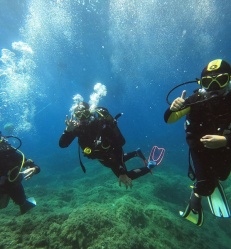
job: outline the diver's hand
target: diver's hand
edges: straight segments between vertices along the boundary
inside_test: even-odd
[[[68,115],[66,115],[66,120],[65,121],[66,127],[66,131],[69,132],[73,131],[78,125],[78,122],[74,120],[73,121],[73,116],[72,114],[70,119],[69,120]]]
[[[121,188],[121,184],[122,182],[125,186],[127,190],[129,186],[131,189],[132,187],[132,181],[125,173],[124,175],[120,175],[119,178],[119,185]]]
[[[204,147],[211,149],[215,149],[219,148],[224,147],[227,145],[227,141],[225,136],[213,135],[206,135],[204,136],[199,140],[203,143]]]
[[[186,95],[186,90],[183,90],[182,93],[181,97],[176,98],[173,102],[170,107],[170,110],[175,112],[179,110],[183,107],[185,101],[184,99]]]
[[[36,168],[34,167],[30,168],[29,168],[21,172],[23,175],[24,173],[24,179],[27,180],[31,178],[36,172]]]

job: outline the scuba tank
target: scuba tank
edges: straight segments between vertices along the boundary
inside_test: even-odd
[[[106,108],[102,107],[98,107],[95,110],[96,112],[99,116],[99,118],[106,120],[110,126],[114,134],[118,145],[122,147],[125,143],[126,141],[119,128],[117,124],[117,120],[124,114],[122,113],[117,114],[114,118],[112,116]]]

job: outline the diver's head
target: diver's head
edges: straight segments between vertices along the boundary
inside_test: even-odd
[[[229,88],[230,77],[231,73],[231,68],[229,64],[225,61],[220,59],[217,59],[210,62],[209,63],[203,70],[201,74],[201,78],[200,83],[202,87],[202,89],[204,89],[207,91],[214,91],[225,90]]]
[[[82,121],[83,120],[87,120],[91,115],[91,113],[89,109],[89,104],[85,102],[81,102],[75,107],[74,111],[74,115],[77,119]]]

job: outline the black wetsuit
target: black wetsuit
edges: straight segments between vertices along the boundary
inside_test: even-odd
[[[102,164],[107,167],[111,168],[111,169],[118,178],[121,174],[126,174],[130,179],[135,179],[146,174],[151,171],[146,167],[141,168],[135,170],[127,171],[125,164],[126,161],[132,158],[137,156],[136,151],[125,154],[124,153],[122,148],[123,144],[118,138],[110,124],[104,120],[92,117],[91,121],[80,124],[74,131],[70,132],[64,131],[59,141],[59,146],[62,148],[68,147],[72,142],[76,138],[78,138],[78,142],[83,152],[85,148],[90,148],[92,152],[88,154],[84,153],[85,156],[91,159],[97,159]]]
[[[6,151],[0,151],[0,200],[5,195],[9,196],[17,205],[23,205],[26,200],[24,189],[21,182],[23,178],[21,174],[17,177],[23,159],[21,154],[11,148],[12,149],[10,149]],[[36,174],[40,172],[40,168],[32,162],[28,163],[25,163],[24,166],[31,167],[35,167],[36,169]]]
[[[177,112],[173,112],[169,109],[166,110],[164,118],[166,123],[171,123],[186,115],[185,130],[186,128],[186,139],[189,146],[194,167],[195,170],[196,180],[194,192],[204,196],[208,196],[212,194],[217,184],[217,180],[225,180],[228,178],[231,168],[231,92],[224,96],[220,96],[214,95],[206,100],[204,95],[196,93],[185,100],[185,107]],[[226,147],[214,149],[205,148],[199,139],[205,135],[221,135],[226,137],[227,141]]]

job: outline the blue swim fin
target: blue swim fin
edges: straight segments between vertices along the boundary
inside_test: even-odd
[[[218,184],[212,195],[211,195],[207,197],[210,208],[212,213],[217,217],[229,218],[231,216],[230,211],[229,205],[227,201],[227,200],[223,187],[219,181]]]

